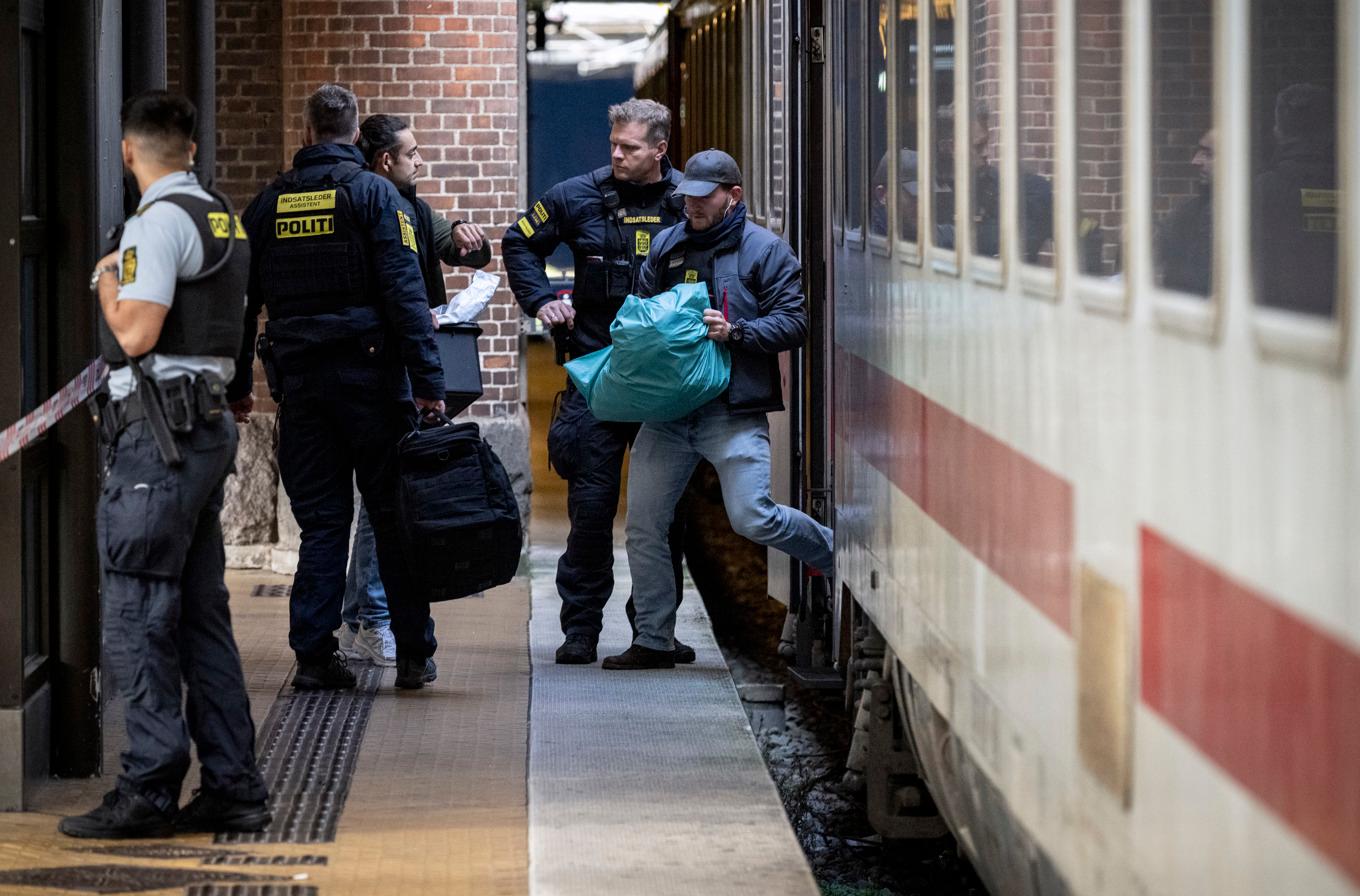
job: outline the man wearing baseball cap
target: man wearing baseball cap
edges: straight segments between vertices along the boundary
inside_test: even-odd
[[[709,148],[690,157],[676,194],[683,196],[688,220],[667,228],[655,237],[639,277],[639,295],[651,296],[682,283],[706,283],[713,306],[703,314],[708,338],[728,346],[731,353],[731,376],[728,391],[679,421],[642,424],[633,447],[629,471],[626,535],[637,612],[634,642],[622,654],[604,659],[604,669],[672,668],[676,601],[667,535],[679,499],[698,461],[706,458],[718,471],[727,512],[735,532],[760,544],[775,547],[814,568],[828,572],[833,562],[832,531],[796,509],[776,503],[771,496],[768,412],[783,410],[778,353],[804,345],[808,327],[799,263],[789,246],[767,230],[747,220],[738,165],[728,153]]]

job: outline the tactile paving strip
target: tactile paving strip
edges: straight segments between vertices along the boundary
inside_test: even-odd
[[[50,888],[87,893],[133,893],[160,890],[205,882],[236,882],[285,881],[289,878],[242,874],[237,872],[111,864],[37,868],[0,872],[0,884]],[[214,894],[232,892],[228,887],[221,890],[202,890]]]
[[[382,679],[382,668],[362,665],[356,673],[358,684],[353,690],[294,692],[287,688],[279,694],[260,733],[257,745],[260,769],[270,794],[270,809],[274,820],[264,832],[217,834],[215,843],[318,843],[334,841],[374,699]]]
[[[315,886],[290,884],[238,884],[234,885],[208,884],[188,887],[185,891],[185,896],[318,896],[319,888]]]

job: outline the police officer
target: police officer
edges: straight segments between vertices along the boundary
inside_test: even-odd
[[[666,158],[671,113],[665,106],[650,100],[632,99],[609,108],[611,164],[555,185],[507,230],[501,245],[510,284],[524,312],[554,329],[554,338],[566,343],[567,354],[576,358],[610,344],[609,327],[626,296],[634,291],[637,274],[655,234],[681,219],[682,201],[672,195],[681,178]],[[567,482],[570,525],[567,546],[557,566],[557,587],[563,603],[559,618],[566,638],[555,654],[557,664],[594,663],[604,607],[613,590],[613,523],[620,495],[622,460],[638,424],[600,422],[591,414],[581,393],[569,382],[548,435],[548,457],[553,467]],[[575,274],[571,303],[556,297],[545,274],[545,259],[563,242],[572,249]],[[693,649],[677,643],[677,662],[693,662]]]
[[[233,410],[248,414],[254,321],[262,304],[268,311],[262,354],[272,391],[279,395],[279,463],[281,479],[302,532],[299,559],[291,596],[289,643],[299,662],[293,685],[300,689],[351,688],[356,682],[337,646],[353,500],[352,482],[356,480],[373,525],[382,577],[388,590],[397,657],[397,687],[419,688],[436,678],[434,633],[428,603],[408,582],[401,554],[393,450],[400,437],[416,425],[417,412],[443,411],[444,386],[418,256],[412,209],[388,180],[366,169],[358,146],[357,101],[349,89],[326,83],[307,99],[303,148],[295,154],[293,169],[277,178],[248,207],[243,218],[254,248],[249,286],[248,331],[232,390]]]
[[[96,525],[103,580],[102,634],[109,666],[126,702],[127,745],[117,786],[91,813],[61,820],[59,829],[72,837],[162,837],[175,831],[258,831],[270,823],[266,789],[255,762],[253,725],[238,650],[231,631],[220,519],[225,478],[232,470],[237,444],[237,428],[226,413],[225,383],[232,376],[249,264],[245,235],[225,198],[207,194],[191,174],[196,110],[185,98],[155,90],[130,99],[122,109],[122,157],[142,193],[142,205],[125,226],[118,249],[99,261],[91,282],[101,308],[100,351],[113,369],[101,422],[106,466]],[[193,800],[176,813],[182,783],[190,764],[190,738],[195,743],[202,768],[202,786]]]

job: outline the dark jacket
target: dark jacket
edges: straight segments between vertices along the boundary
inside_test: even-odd
[[[726,400],[731,413],[751,413],[783,410],[781,378],[777,354],[803,346],[807,336],[808,322],[801,280],[801,266],[788,245],[770,231],[747,220],[737,247],[719,249],[713,260],[715,295],[711,297],[714,307],[722,308],[722,296],[726,289],[728,320],[743,323],[744,339],[739,343],[727,343],[731,351],[731,378]],[[685,251],[686,230],[683,223],[668,228],[656,237],[640,275],[639,295],[650,296],[665,290],[665,275],[677,254]]]
[[[395,399],[444,398],[443,375],[428,310],[426,285],[413,239],[403,229],[401,216],[413,216],[413,209],[388,180],[365,169],[350,178],[347,188],[355,227],[360,232],[369,278],[370,302],[288,320],[292,327],[316,342],[347,342],[372,349],[385,345],[379,357],[387,361],[380,370],[359,356],[352,360],[333,352],[309,371],[312,375],[391,389]],[[269,308],[272,297],[268,275],[261,276],[260,254],[253,254],[244,335],[235,378],[227,394],[233,401],[250,393],[257,321],[261,307]],[[293,158],[293,175],[302,185],[322,187],[337,170],[349,170],[346,163],[363,167],[363,156],[355,145],[321,144],[301,148]],[[251,202],[242,217],[253,244],[271,238],[277,199],[287,186],[277,178]],[[271,324],[279,316],[271,308]]]
[[[433,308],[445,304],[447,297],[441,262],[452,267],[459,266],[482,268],[490,261],[491,253],[488,241],[480,248],[464,254],[452,239],[452,224],[442,216],[435,214],[430,205],[410,191],[400,194],[412,204],[417,235],[418,253],[429,306]]]
[[[682,219],[682,201],[670,196],[682,178],[664,158],[660,182],[643,185],[616,182],[607,166],[556,184],[505,232],[500,248],[511,288],[524,313],[535,318],[543,305],[557,298],[545,274],[545,259],[563,242],[572,249],[575,267],[573,302],[576,315],[572,351],[576,357],[610,344],[609,327],[627,294],[635,291],[635,283],[612,281],[606,287],[603,269],[611,259],[611,242],[618,242],[620,232],[611,232],[611,227],[623,227],[628,231],[646,231],[646,245],[639,244],[630,232],[624,232],[624,251],[631,265],[624,269],[625,280],[634,277],[647,248],[660,230]],[[662,205],[655,217],[660,220],[643,224],[612,224],[603,192],[607,187],[617,191],[620,211]],[[627,221],[627,215],[620,215],[619,222]]]
[[[1210,295],[1212,280],[1213,226],[1213,205],[1211,189],[1206,184],[1198,194],[1186,200],[1171,212],[1157,230],[1155,244],[1157,265],[1162,287],[1202,296]]]
[[[1256,178],[1253,214],[1253,254],[1257,301],[1266,306],[1319,315],[1331,315],[1335,310],[1338,263],[1337,242],[1339,206],[1335,157],[1330,147],[1285,140],[1278,150],[1273,167]]]

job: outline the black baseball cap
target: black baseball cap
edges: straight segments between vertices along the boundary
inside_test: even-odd
[[[680,185],[676,188],[675,193],[682,196],[707,197],[720,185],[740,185],[742,181],[741,173],[736,161],[728,154],[713,147],[699,152],[690,157],[684,168],[684,176]]]

